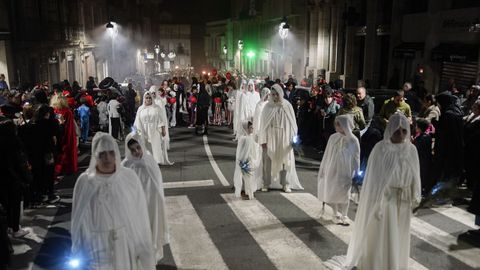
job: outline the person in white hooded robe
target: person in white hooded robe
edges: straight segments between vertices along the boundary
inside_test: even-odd
[[[372,270],[397,270],[410,269],[408,264],[410,253],[410,225],[412,213],[412,209],[420,203],[421,197],[420,168],[416,147],[410,141],[410,126],[408,118],[400,113],[395,113],[389,119],[384,135],[384,139],[376,144],[370,155],[361,192],[358,210],[356,214],[352,235],[350,240],[346,257],[337,256],[324,263],[329,269],[351,269],[356,266],[359,270],[367,269]]]
[[[255,91],[255,85],[253,80],[249,80],[247,87],[247,91],[243,92],[240,96],[239,105],[239,110],[238,119],[242,124],[249,121],[252,122],[254,117],[255,109],[257,104],[260,100],[260,96],[258,92]],[[241,133],[236,133],[240,136],[244,135],[243,128]]]
[[[246,135],[244,135],[239,138],[236,152],[236,156],[234,178],[235,196],[240,198],[242,187],[242,178],[243,180],[243,185],[246,196],[250,199],[254,199],[254,192],[258,189],[259,183],[257,183],[256,172],[258,170],[261,157],[261,149],[257,142],[254,140],[253,133],[253,127],[251,122],[244,122],[242,126]],[[242,164],[249,163],[245,169],[240,168]]]
[[[237,140],[240,136],[244,135],[242,125],[240,113],[242,109],[240,100],[242,95],[246,92],[247,84],[246,80],[242,80],[242,82],[238,90],[236,91],[234,101],[233,125],[233,127],[234,132],[233,135],[235,135],[235,139],[233,140]]]
[[[144,191],[146,199],[152,235],[152,241],[156,262],[163,258],[163,246],[169,243],[169,238],[166,215],[165,204],[165,200],[162,175],[157,163],[146,149],[144,145],[143,140],[136,131],[127,135],[125,142],[125,158],[122,162],[122,165],[135,171],[139,179]]]
[[[73,194],[71,228],[72,250],[72,257],[80,260],[82,269],[100,269],[104,270],[129,269],[136,269],[150,270],[155,269],[155,262],[152,244],[145,196],[140,181],[134,171],[120,165],[120,155],[117,143],[111,135],[101,132],[97,132],[92,141],[92,153],[89,168],[79,176],[75,185]]]
[[[263,188],[282,188],[286,192],[291,192],[291,189],[304,189],[299,181],[296,171],[295,164],[295,160],[292,143],[294,138],[297,134],[297,124],[292,106],[288,101],[283,98],[283,89],[277,84],[272,86],[270,97],[262,112],[260,123],[261,127],[258,133],[258,142],[264,150],[263,161],[263,179],[264,181]]]
[[[168,137],[167,139],[168,121],[166,115],[165,109],[153,103],[153,96],[150,92],[146,92],[143,98],[144,102],[143,105],[138,108],[134,125],[135,129],[144,139],[146,148],[153,156],[157,163],[164,165],[172,165],[173,163],[169,161],[167,149],[167,145]]]
[[[348,115],[343,115],[335,117],[335,127],[337,132],[330,136],[320,166],[318,174],[318,196],[319,200],[330,205],[333,210],[333,219],[334,223],[339,223],[345,225],[349,225],[349,220],[347,216],[349,201],[349,196],[352,184],[352,180],[356,172],[359,168],[360,154],[360,148],[358,140],[352,132],[354,126],[353,119]]]
[[[261,124],[260,123],[260,119],[263,109],[265,105],[268,101],[270,94],[270,90],[268,87],[264,87],[260,93],[260,99],[257,103],[255,107],[253,119],[253,133],[257,141],[258,141],[258,135],[260,128]]]

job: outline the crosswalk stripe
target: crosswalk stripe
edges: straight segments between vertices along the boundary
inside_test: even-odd
[[[299,208],[309,216],[331,232],[345,243],[348,244],[350,237],[352,233],[352,226],[345,227],[341,226],[335,224],[330,221],[325,220],[325,217],[331,217],[333,213],[332,209],[327,204],[325,208],[325,213],[322,214],[322,203],[313,195],[309,193],[291,193],[289,194],[283,193],[280,194],[283,196]],[[410,257],[409,262],[410,269],[421,270],[426,270],[428,269]]]
[[[210,148],[208,142],[208,137],[205,135],[204,134],[203,139],[204,145],[206,153],[208,157],[212,167],[219,180],[222,184],[224,186],[228,186],[230,185],[221,171],[214,159]]]
[[[221,195],[238,218],[243,224],[272,262],[278,269],[324,269],[321,259],[314,254],[310,249],[287,228],[264,206],[257,200],[249,200],[245,201],[235,197],[235,194],[223,194]]]
[[[180,181],[164,182],[163,185],[165,189],[180,188],[200,187],[205,186],[212,186],[214,185],[214,181],[210,179],[208,180],[200,180],[184,181]]]
[[[435,207],[431,209],[441,214],[459,222],[462,223],[468,227],[473,228],[475,220],[475,216],[467,211],[457,207],[441,207],[437,208]]]
[[[193,206],[187,196],[168,196],[166,199],[167,216],[171,237],[170,246],[174,260],[178,269],[228,269],[219,251],[212,241],[202,222],[196,212]]]
[[[457,246],[457,238],[446,232],[426,222],[419,218],[413,217],[411,221],[411,230],[412,234],[425,241],[449,255],[453,257],[474,268],[480,267],[480,251],[476,248],[472,247],[465,243],[462,247],[457,250],[451,250],[451,246]]]

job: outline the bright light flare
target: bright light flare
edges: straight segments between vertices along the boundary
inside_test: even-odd
[[[73,269],[77,269],[80,265],[80,260],[75,258],[74,259],[70,259],[68,263],[69,266]]]

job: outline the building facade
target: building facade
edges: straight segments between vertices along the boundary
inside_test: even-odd
[[[303,15],[306,8],[305,1],[275,1],[271,0],[263,1],[244,1],[236,0],[231,2],[231,19],[207,23],[205,39],[205,55],[208,68],[227,69],[253,76],[265,77],[265,76],[286,78],[289,74],[298,77],[303,76],[305,68],[305,49],[306,21]],[[285,16],[290,27],[288,35],[284,40],[279,37],[279,27]],[[243,48],[239,49],[239,41],[243,43]]]

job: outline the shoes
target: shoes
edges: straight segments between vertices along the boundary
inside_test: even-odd
[[[283,189],[285,193],[291,193],[292,191],[288,185],[285,185]]]
[[[343,216],[340,218],[341,224],[341,225],[345,226],[349,226],[350,224],[350,220],[347,216]]]
[[[261,190],[263,192],[268,192],[268,187],[262,187]]]
[[[343,224],[342,217],[338,215],[336,215],[332,217],[332,222],[335,224]]]
[[[15,238],[20,238],[30,233],[28,232],[30,231],[25,230],[20,228],[18,231],[12,233],[12,236]]]

